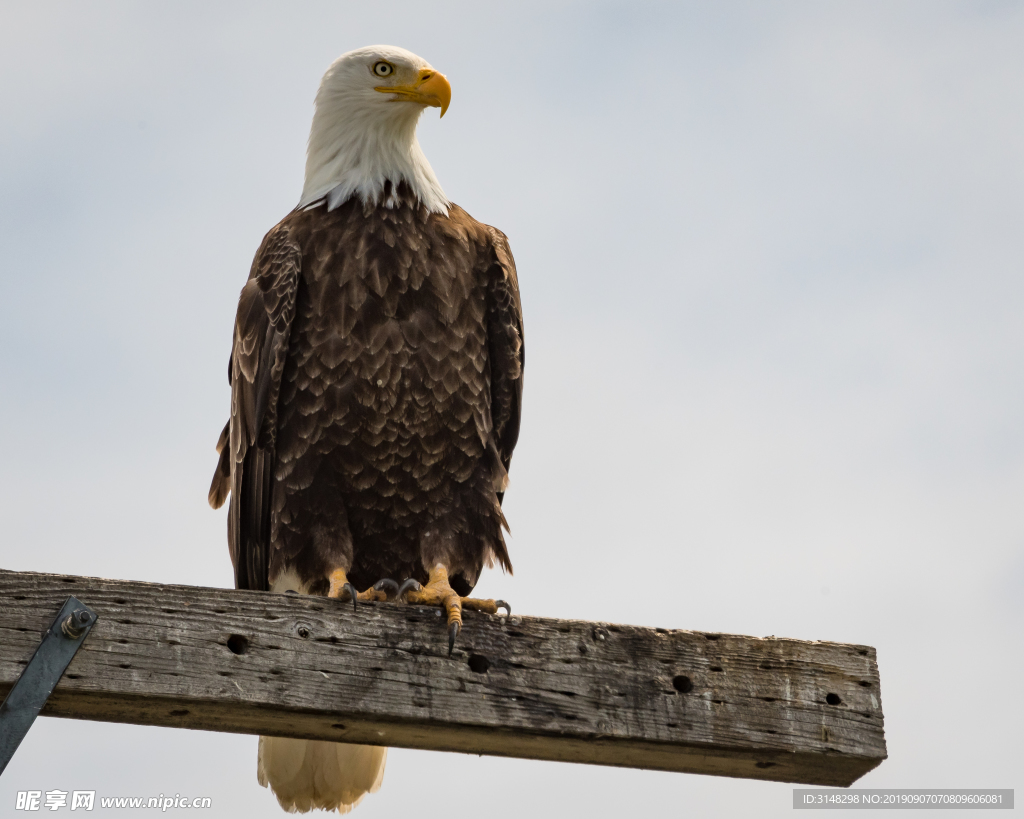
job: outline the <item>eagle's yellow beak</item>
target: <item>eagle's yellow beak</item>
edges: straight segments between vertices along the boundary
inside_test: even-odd
[[[441,107],[441,112],[440,116],[443,117],[450,103],[451,97],[451,86],[444,75],[432,69],[421,69],[416,82],[411,85],[399,86],[379,86],[374,89],[379,92],[395,94],[399,100],[407,100],[434,107]]]

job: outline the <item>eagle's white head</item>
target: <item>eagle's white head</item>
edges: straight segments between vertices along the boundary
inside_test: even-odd
[[[392,182],[392,191],[404,180],[430,211],[447,214],[449,203],[416,138],[416,126],[425,106],[440,107],[443,117],[450,100],[451,90],[447,79],[421,58],[404,49],[392,46],[371,46],[343,54],[327,69],[316,96],[314,115],[308,144],[304,186],[299,208],[325,198],[330,210],[356,194],[365,202],[391,207],[395,202],[383,200],[385,182]]]

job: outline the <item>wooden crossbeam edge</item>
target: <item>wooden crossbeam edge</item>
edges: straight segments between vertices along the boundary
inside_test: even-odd
[[[73,594],[98,612],[98,621],[42,712],[48,716],[617,766],[832,786],[848,786],[886,759],[876,651],[868,646],[647,628],[592,622],[464,612],[464,628],[449,659],[445,626],[438,610],[394,603],[361,604],[311,597],[0,570],[0,698],[11,689],[67,595]]]

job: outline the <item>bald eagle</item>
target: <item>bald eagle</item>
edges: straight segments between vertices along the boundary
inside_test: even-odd
[[[512,569],[501,528],[507,528],[501,505],[520,425],[524,356],[522,312],[515,266],[505,234],[476,220],[447,199],[415,136],[419,116],[429,106],[447,110],[452,89],[444,75],[401,47],[373,46],[346,53],[327,69],[316,96],[302,195],[299,205],[265,235],[239,298],[229,368],[231,415],[218,441],[219,460],[208,499],[218,509],[230,495],[228,541],[237,587],[366,601],[394,600],[441,607],[447,614],[449,655],[462,623],[462,608],[494,613],[506,603],[468,598],[485,565]],[[258,777],[288,811],[318,808],[348,810],[381,784],[387,748],[260,737]]]

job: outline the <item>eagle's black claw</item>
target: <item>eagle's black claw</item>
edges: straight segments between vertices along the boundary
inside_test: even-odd
[[[353,603],[353,607],[354,611],[357,611],[357,592],[354,586],[350,583],[346,582],[342,588],[348,591]]]
[[[504,608],[506,611],[506,616],[511,616],[511,608],[509,604],[505,601],[500,599],[495,601],[497,608]]]
[[[399,587],[396,581],[389,578],[383,578],[376,583],[373,588],[377,591],[385,591],[385,592],[389,601],[398,596],[399,592]]]
[[[460,631],[460,624],[457,622],[452,622],[449,626],[448,632],[449,640],[449,649],[448,656],[451,657],[456,639]]]
[[[396,595],[396,600],[403,602],[406,593],[411,590],[418,591],[422,588],[421,584],[413,578],[407,578],[398,589]]]

